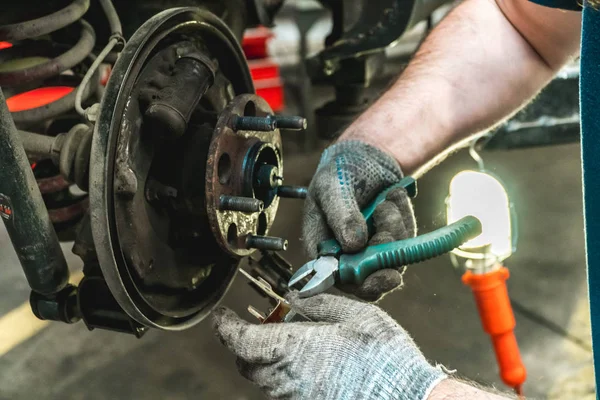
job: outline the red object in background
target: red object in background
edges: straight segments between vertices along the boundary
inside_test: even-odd
[[[275,35],[268,28],[262,27],[256,27],[258,28],[249,29],[245,31],[242,43],[242,47],[247,59],[259,59],[268,57],[267,41]]]
[[[0,41],[0,50],[7,48],[13,47],[12,46],[12,44],[8,42],[6,42]]]
[[[110,77],[112,71],[112,67],[110,65],[106,65],[106,66],[102,72],[100,83],[102,86],[106,86],[107,83]]]
[[[248,61],[249,67],[253,81],[265,79],[279,78],[279,66],[267,58],[268,59],[256,60]]]
[[[285,105],[284,100],[283,89],[281,85],[281,81],[277,79],[278,85],[268,85],[268,82],[261,82],[267,86],[261,88],[256,82],[255,85],[256,92],[260,97],[264,98],[273,110],[273,111],[278,112],[283,110]]]
[[[45,87],[36,89],[15,95],[6,100],[7,105],[10,112],[15,112],[27,110],[44,106],[53,102],[71,93],[74,89],[73,87],[63,86],[56,86],[54,87]]]
[[[283,84],[280,75],[279,66],[269,58],[267,44],[268,40],[273,37],[273,33],[269,29],[262,27],[251,29],[246,31],[243,39],[242,46],[245,54],[248,60],[248,64],[257,94],[265,99],[272,109],[276,112],[283,110],[285,106],[284,97]]]
[[[526,379],[526,370],[522,362],[514,331],[516,324],[506,285],[506,281],[510,275],[507,268],[501,266],[493,270],[480,274],[467,271],[462,278],[463,283],[471,287],[474,295],[484,331],[490,335],[493,345],[500,371],[500,375],[504,383],[514,388],[517,394],[521,395],[522,386]]]
[[[280,75],[279,66],[268,58],[267,59],[257,60],[252,60],[248,62],[249,67],[256,91],[257,95],[263,97],[275,112],[282,111],[285,105],[284,100],[283,84]]]

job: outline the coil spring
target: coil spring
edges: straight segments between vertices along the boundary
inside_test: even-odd
[[[0,51],[0,85],[5,92],[9,109],[17,127],[44,134],[55,134],[74,124],[65,117],[74,111],[76,91],[86,67],[95,58],[92,53],[96,40],[94,28],[82,18],[90,6],[90,0],[73,0],[63,8],[38,18],[0,26],[0,41],[5,42],[5,48]],[[49,160],[35,160],[34,172],[52,222],[57,232],[68,238],[68,232],[83,216],[87,209],[88,200],[86,193],[73,193],[70,182],[66,181],[59,171],[58,167]],[[75,44],[66,44],[56,40],[57,32],[63,28],[74,29],[78,25],[79,36]],[[96,92],[97,85],[91,84],[84,91],[83,98],[87,99]],[[98,74],[94,78],[98,82]]]

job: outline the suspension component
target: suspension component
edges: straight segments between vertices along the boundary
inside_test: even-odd
[[[87,190],[89,181],[89,160],[90,156],[92,135],[91,128],[84,124],[77,124],[67,133],[61,133],[56,136],[48,136],[25,131],[20,131],[20,136],[25,150],[29,158],[34,160],[50,158],[58,167],[61,174],[67,181],[74,182],[83,190]]]
[[[80,19],[88,9],[90,4],[89,0],[74,0],[62,9],[36,19],[8,25],[0,26],[0,41],[14,42],[13,46],[0,52],[0,63],[4,64],[0,77],[0,85],[10,89],[7,94],[10,109],[17,127],[23,128],[41,123],[73,109],[75,102],[75,91],[71,89],[45,104],[36,104],[32,107],[11,107],[12,98],[32,89],[30,83],[47,87],[75,88],[81,80],[80,76],[66,75],[62,73],[77,66],[88,59],[96,41],[94,29],[84,20]],[[51,35],[60,29],[75,29],[75,24],[79,24],[79,39],[64,52],[64,46],[55,44],[51,37],[43,38],[44,35]],[[91,85],[82,93],[85,100],[96,91],[96,85]],[[52,4],[46,4],[41,7],[48,7]],[[94,80],[97,81],[97,73]]]
[[[69,271],[55,232],[52,226],[42,198],[21,143],[17,130],[10,116],[2,91],[0,89],[0,159],[2,163],[0,170],[0,214],[16,251],[30,286],[33,291],[43,294],[53,294],[58,292],[66,286],[69,278]]]
[[[73,228],[80,221],[88,207],[87,194],[71,190],[71,183],[75,183],[83,190],[87,190],[89,153],[91,145],[91,133],[88,127],[54,137],[57,132],[64,132],[82,120],[68,114],[74,110],[76,91],[86,70],[96,57],[91,53],[96,43],[96,34],[91,25],[82,18],[90,6],[90,0],[71,0],[61,9],[57,10],[54,2],[35,1],[32,6],[36,8],[35,14],[44,16],[34,19],[0,26],[0,40],[10,42],[12,46],[0,51],[0,85],[4,88],[9,109],[17,127],[28,132],[20,134],[24,145],[30,147],[29,155],[35,155],[34,174],[53,225],[60,238],[71,239],[75,232]],[[96,71],[92,76],[92,84],[86,86],[82,93],[82,98],[87,101],[97,91],[100,74]],[[61,146],[69,149],[62,152],[60,158],[57,151]]]

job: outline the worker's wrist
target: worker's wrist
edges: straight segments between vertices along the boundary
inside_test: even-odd
[[[446,104],[452,100],[451,96],[441,89],[444,85],[438,83],[435,98],[430,101],[422,97],[418,105],[401,100],[410,97],[409,93],[398,94],[402,91],[401,79],[391,91],[385,95],[374,105],[357,119],[343,132],[337,141],[358,140],[374,146],[393,157],[406,175],[413,175],[417,172],[421,173],[441,154],[454,144],[464,139],[467,135],[465,131],[460,129],[459,121],[449,110],[453,107],[443,107],[438,104]],[[434,99],[437,106],[432,108],[428,106]],[[435,112],[422,112],[434,108]],[[403,80],[410,80],[409,76]]]
[[[510,399],[510,397],[506,397],[483,390],[470,385],[469,384],[452,379],[444,379],[437,384],[431,391],[426,400],[450,400],[461,399],[484,400],[505,400]]]
[[[396,146],[390,145],[390,142],[382,135],[369,135],[362,132],[349,129],[337,139],[337,143],[348,141],[359,141],[376,148],[393,158],[400,166],[405,175],[409,175],[420,167],[422,163],[415,162],[410,155],[402,152]]]

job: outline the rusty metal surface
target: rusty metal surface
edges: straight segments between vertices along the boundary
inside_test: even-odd
[[[87,211],[89,206],[89,202],[87,196],[80,201],[71,205],[59,208],[49,209],[48,212],[51,222],[56,224],[68,222],[80,217]]]
[[[46,194],[58,192],[68,188],[71,184],[61,175],[57,175],[46,178],[37,179],[37,183],[41,193]]]
[[[273,306],[268,313],[261,312],[251,305],[248,306],[247,310],[252,315],[262,324],[283,322],[286,316],[290,312],[291,308],[290,304],[279,294],[274,291],[269,283],[263,279],[260,275],[254,276],[242,268],[238,269],[250,282],[257,290],[270,299]]]
[[[228,253],[239,256],[251,255],[255,249],[246,249],[245,240],[248,235],[267,235],[274,220],[279,203],[278,195],[272,198],[262,199],[258,197],[256,191],[252,186],[253,176],[248,176],[248,165],[267,155],[274,156],[272,160],[278,168],[279,175],[283,175],[282,146],[280,133],[278,129],[269,132],[259,131],[234,131],[232,123],[235,116],[244,116],[247,104],[254,103],[247,108],[252,110],[253,116],[267,116],[273,113],[266,101],[256,95],[246,94],[237,97],[230,103],[221,115],[215,128],[207,160],[206,181],[206,197],[208,218],[213,233],[220,247]],[[264,211],[249,213],[219,209],[219,199],[221,195],[242,196],[256,198],[264,201]]]
[[[194,325],[204,318],[226,291],[237,269],[238,260],[220,251],[209,231],[207,237],[197,222],[202,218],[203,197],[198,193],[183,193],[176,184],[187,187],[195,173],[200,187],[204,188],[204,170],[194,172],[190,152],[186,151],[178,157],[170,157],[175,165],[187,165],[188,173],[181,172],[177,178],[168,173],[160,178],[173,179],[162,184],[173,184],[185,199],[167,212],[160,211],[161,205],[150,204],[143,196],[147,178],[161,168],[149,172],[155,160],[154,155],[168,152],[170,148],[145,136],[141,124],[142,118],[133,87],[149,59],[160,49],[180,41],[199,40],[217,61],[220,69],[214,85],[206,94],[208,105],[201,101],[202,106],[213,105],[217,114],[232,96],[253,91],[251,79],[240,48],[233,35],[219,19],[206,11],[195,8],[169,9],[150,19],[132,36],[116,64],[107,86],[93,140],[90,180],[91,227],[102,272],[111,291],[122,308],[133,318],[145,325],[167,330],[182,330]],[[168,283],[169,279],[161,280],[180,274],[184,276],[194,268],[200,275],[204,271],[209,274],[204,281],[190,279],[187,286],[175,287],[159,286],[158,282]],[[201,145],[207,121],[190,121],[193,131],[185,140],[198,138],[198,142],[190,140],[192,149]],[[190,228],[198,225],[197,232],[192,229],[183,238],[168,234],[163,228],[187,223]],[[161,259],[145,258],[159,247],[167,251]],[[146,228],[145,234],[135,238],[144,224]],[[132,231],[132,223],[137,225]]]

